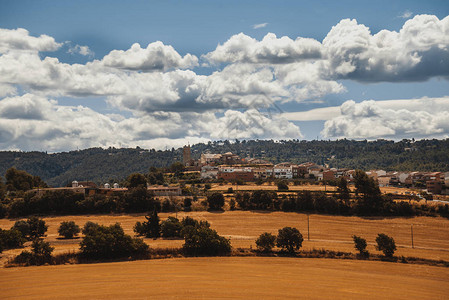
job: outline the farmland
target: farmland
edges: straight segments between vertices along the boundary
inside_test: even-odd
[[[227,257],[225,258],[190,258],[140,261],[98,264],[50,266],[20,268],[0,269],[0,288],[2,292],[2,298],[56,299],[63,298],[84,298],[107,299],[130,298],[155,298],[159,299],[176,298],[186,299],[235,298],[253,299],[270,298],[284,299],[288,298],[365,299],[391,298],[396,299],[443,299],[449,294],[449,269],[429,266],[395,264],[380,262],[315,259],[242,257]]]
[[[221,235],[230,238],[233,248],[242,247],[246,248],[255,247],[255,240],[262,232],[269,232],[276,234],[277,230],[285,226],[290,226],[298,228],[304,237],[303,249],[319,249],[323,248],[338,251],[355,252],[351,236],[355,234],[366,238],[368,245],[368,250],[373,253],[378,253],[374,248],[374,241],[378,233],[384,233],[393,237],[398,247],[396,255],[410,256],[424,258],[449,260],[449,220],[442,218],[423,217],[405,218],[371,218],[332,216],[311,214],[309,218],[310,232],[310,242],[307,235],[307,215],[298,213],[273,212],[229,211],[219,213],[201,212],[177,213],[178,219],[187,216],[209,221],[212,227]],[[144,214],[125,214],[123,215],[94,215],[49,217],[43,218],[49,226],[46,239],[55,247],[55,254],[70,251],[78,251],[80,239],[68,240],[59,239],[57,229],[62,221],[72,220],[81,226],[88,221],[92,221],[107,225],[119,222],[127,233],[133,235],[133,226],[138,221],[144,221]],[[183,244],[183,240],[163,239],[144,239],[152,247],[179,247]],[[2,264],[8,258],[21,252],[21,249],[6,250],[2,255]],[[0,219],[0,227],[6,229],[12,226],[16,220]],[[161,221],[169,216],[175,216],[174,213],[160,213]],[[414,248],[412,250],[411,237],[411,227],[413,223]]]

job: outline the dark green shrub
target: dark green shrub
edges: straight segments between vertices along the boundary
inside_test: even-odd
[[[185,255],[194,256],[207,256],[226,255],[231,252],[231,247],[230,240],[218,235],[216,231],[204,226],[192,227],[194,226],[186,226],[183,231],[185,242],[182,248]]]
[[[396,249],[396,247],[395,242],[393,238],[386,235],[387,234],[380,233],[376,238],[377,245],[376,248],[378,251],[382,251],[386,257],[392,257]]]
[[[102,259],[120,258],[144,255],[148,252],[149,248],[143,241],[142,239],[134,238],[124,233],[124,232],[120,224],[116,223],[115,225],[105,226],[96,224],[96,225],[90,224],[86,230],[82,231],[86,233],[80,244],[81,255],[87,258]]]
[[[142,236],[144,236],[150,238],[156,238],[160,237],[160,221],[156,210],[154,210],[152,214],[153,215],[149,215],[145,216],[146,220],[148,220],[142,223],[137,221],[134,227],[134,231],[137,235]]]
[[[63,221],[65,222],[61,222],[59,229],[58,227],[58,232],[60,236],[62,236],[67,239],[70,239],[79,234],[80,230],[79,226],[77,225],[76,225],[74,221]]]
[[[45,224],[45,221],[35,216],[33,216],[24,221],[22,220],[16,221],[13,227],[14,228],[21,232],[21,233],[23,237],[29,239],[27,240],[32,240],[44,236],[49,226]]]
[[[298,229],[290,227],[285,227],[281,229],[279,229],[277,237],[276,242],[277,247],[284,249],[282,250],[286,250],[290,253],[294,253],[296,249],[297,250],[302,246],[303,238],[302,234],[298,231]]]
[[[277,184],[278,190],[281,191],[287,191],[289,190],[288,183],[287,181],[282,180],[283,181],[279,181]]]
[[[262,251],[266,252],[270,252],[275,245],[276,237],[276,236],[270,233],[266,232],[260,235],[256,241],[257,248]]]
[[[11,229],[15,229],[21,233],[22,237],[26,239],[29,237],[30,231],[30,227],[28,223],[24,220],[19,220],[18,222],[17,220]]]
[[[50,243],[46,242],[41,239],[36,239],[32,242],[31,249],[32,247],[33,263],[31,264],[42,265],[40,264],[50,263],[52,259],[52,255],[51,255],[54,249],[55,248],[50,246]]]
[[[165,199],[162,203],[162,212],[172,212],[176,210],[175,204],[171,201],[169,199]]]
[[[161,224],[161,231],[162,237],[167,238],[177,237],[181,237],[182,224],[181,223],[177,218],[169,216],[166,220],[164,220]]]
[[[366,239],[360,237],[355,235],[352,236],[353,239],[355,248],[359,251],[359,255],[362,257],[366,257],[369,256],[369,252],[366,250],[367,244]]]
[[[45,221],[35,216],[33,216],[29,218],[28,217],[27,222],[29,225],[30,230],[29,235],[30,239],[35,239],[44,236],[49,226],[45,224]]]
[[[20,231],[13,227],[9,230],[4,230],[0,229],[0,245],[4,250],[17,248],[21,248],[26,241],[26,239],[25,239]]]
[[[222,208],[224,205],[224,197],[222,193],[216,192],[207,197],[207,202],[210,210],[222,210]]]

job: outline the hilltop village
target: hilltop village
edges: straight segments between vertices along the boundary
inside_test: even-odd
[[[200,159],[196,160],[191,158],[191,150],[189,146],[183,147],[183,163],[187,170],[194,171],[199,171],[202,179],[209,179],[231,181],[240,181],[247,182],[260,180],[279,179],[306,179],[313,181],[331,182],[341,177],[345,177],[348,182],[353,182],[355,171],[354,169],[339,169],[308,162],[297,164],[286,162],[278,164],[273,164],[262,159],[254,158],[242,158],[235,154],[228,152],[223,154],[211,153],[202,153]],[[428,193],[433,194],[447,193],[445,187],[449,185],[449,172],[387,172],[383,170],[370,170],[365,173],[376,180],[380,187],[397,186],[413,187],[424,190]]]

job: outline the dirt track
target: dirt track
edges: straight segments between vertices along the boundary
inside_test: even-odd
[[[315,259],[235,257],[225,258],[194,258],[141,261],[83,265],[71,265],[0,269],[0,287],[3,299],[60,299],[64,298],[83,299],[117,299],[121,298],[146,299],[204,299],[219,298],[266,299],[307,298],[338,299],[445,299],[449,294],[449,269],[445,268],[416,265],[405,265],[393,263]]]

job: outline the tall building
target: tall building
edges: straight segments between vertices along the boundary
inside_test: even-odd
[[[184,166],[190,166],[191,164],[191,149],[189,145],[183,147],[183,162]]]

